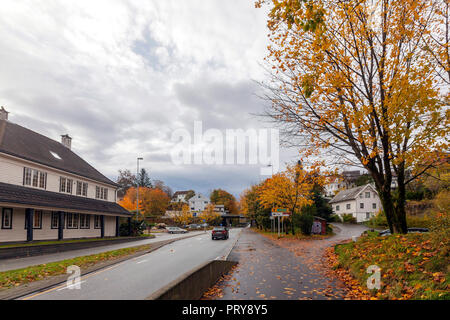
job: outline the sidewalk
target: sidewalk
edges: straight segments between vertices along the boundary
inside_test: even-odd
[[[99,247],[76,250],[52,254],[22,258],[0,260],[0,272],[19,269],[37,265],[60,261],[73,258],[95,254],[125,248],[140,246],[155,243],[172,239],[179,239],[197,234],[203,234],[202,230],[197,232],[190,232],[187,234],[179,234],[171,235],[166,233],[160,234],[155,234],[156,237],[152,239],[142,240],[118,244]]]
[[[210,291],[213,295],[208,299],[237,300],[329,300],[344,299],[346,293],[345,286],[337,279],[329,275],[323,267],[322,262],[322,256],[325,248],[338,242],[361,234],[367,228],[359,226],[338,225],[339,233],[335,236],[322,240],[312,240],[285,242],[273,241],[249,229],[244,230],[240,239],[230,255],[229,260],[238,261],[238,265],[234,272],[228,275]]]

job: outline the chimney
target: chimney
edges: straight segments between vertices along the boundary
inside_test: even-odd
[[[8,116],[9,112],[7,112],[3,106],[2,106],[0,110],[0,120],[8,120]]]
[[[69,149],[71,149],[71,145],[72,139],[68,134],[60,136],[62,137],[61,143],[66,147]]]

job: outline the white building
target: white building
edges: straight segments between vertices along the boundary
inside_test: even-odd
[[[187,203],[186,196],[191,192],[189,191],[178,191],[173,195],[171,203]]]
[[[356,181],[361,175],[360,171],[345,171],[342,173],[342,177],[334,177],[330,183],[326,185],[325,184],[324,190],[325,188],[325,196],[328,197],[334,197],[340,190],[353,188],[356,187]]]
[[[17,242],[39,240],[55,240],[83,238],[112,237],[119,235],[119,217],[131,217],[130,213],[116,203],[118,185],[103,175],[71,150],[71,138],[67,135],[62,136],[62,141],[58,142],[9,121],[7,111],[2,107],[0,111],[0,213],[1,217],[0,232],[0,242]]]
[[[350,214],[357,219],[358,223],[366,221],[375,215],[381,208],[381,202],[377,192],[372,185],[368,184],[368,185],[340,191],[330,202],[332,206],[333,212],[341,217],[345,214]]]
[[[189,200],[189,205],[191,212],[193,212],[195,217],[195,213],[199,213],[203,212],[210,203],[210,199],[209,199],[201,194],[199,193],[198,193]]]

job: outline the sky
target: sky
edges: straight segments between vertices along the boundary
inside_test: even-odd
[[[72,150],[112,180],[116,180],[119,169],[136,170],[136,157],[144,157],[140,165],[148,170],[152,179],[162,180],[175,191],[191,189],[206,194],[216,188],[225,189],[237,196],[246,188],[264,178],[260,173],[261,165],[211,165],[203,164],[177,165],[172,161],[171,151],[176,143],[171,138],[175,130],[183,129],[193,133],[194,121],[201,121],[204,129],[216,129],[224,133],[229,129],[252,129],[271,128],[259,115],[268,105],[257,96],[260,89],[256,82],[264,80],[263,65],[268,46],[265,9],[255,9],[253,0],[79,0],[75,1],[55,0],[2,0],[0,26],[0,104],[10,112],[9,120],[57,140],[66,133],[73,137]],[[280,164],[294,161],[297,155],[296,151],[281,149]]]

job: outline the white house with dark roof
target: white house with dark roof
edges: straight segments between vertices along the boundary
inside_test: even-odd
[[[198,214],[203,212],[210,203],[210,199],[199,193],[197,193],[188,201],[190,209],[190,211],[195,214],[193,215],[195,216]]]
[[[366,221],[375,215],[381,208],[381,202],[377,192],[371,184],[341,191],[329,202],[332,206],[333,212],[341,217],[345,214],[350,214],[357,219],[358,223]]]
[[[71,137],[64,134],[60,143],[7,120],[8,112],[2,107],[0,111],[0,213],[1,217],[0,234],[0,243],[40,240],[55,240],[85,238],[112,237],[119,235],[119,217],[131,218],[131,214],[116,203],[118,185],[99,172],[71,150]]]

